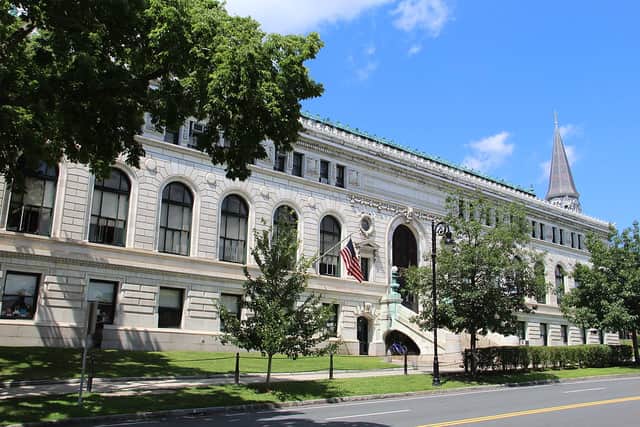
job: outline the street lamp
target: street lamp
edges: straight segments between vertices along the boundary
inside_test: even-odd
[[[443,221],[437,222],[432,219],[431,227],[432,249],[431,253],[432,267],[432,294],[433,316],[433,340],[434,348],[433,371],[433,378],[432,385],[436,386],[440,386],[439,364],[438,355],[437,332],[438,325],[437,320],[437,291],[436,268],[436,237],[437,235],[445,237],[445,244],[449,244],[453,243],[452,236],[449,225]]]

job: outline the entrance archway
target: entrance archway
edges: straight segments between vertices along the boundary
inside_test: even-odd
[[[394,231],[392,241],[392,265],[398,267],[399,271],[399,276],[400,292],[403,299],[402,304],[408,308],[416,312],[418,311],[418,300],[417,296],[406,291],[404,279],[402,275],[403,270],[411,266],[416,266],[418,263],[418,251],[417,242],[414,234],[409,227],[401,224]]]
[[[416,343],[407,335],[397,330],[392,331],[388,332],[385,338],[385,347],[387,354],[391,346],[396,343],[403,345],[407,350],[407,354],[412,355],[420,355],[420,350]]]
[[[361,316],[357,318],[357,338],[359,342],[359,355],[368,355],[369,339],[369,323],[367,318]]]

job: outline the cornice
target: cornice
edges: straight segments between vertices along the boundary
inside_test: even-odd
[[[435,174],[444,177],[447,182],[472,188],[477,188],[496,193],[511,200],[516,199],[524,203],[528,209],[538,210],[553,216],[587,225],[598,231],[602,231],[608,229],[608,223],[599,219],[581,213],[569,211],[554,205],[531,194],[504,183],[490,180],[470,173],[446,164],[425,158],[402,149],[389,146],[366,137],[349,132],[309,118],[302,118],[303,133],[365,153],[402,163],[402,168]],[[317,145],[313,145],[313,149],[317,149]]]
[[[532,211],[551,219],[550,222],[574,222],[600,233],[608,231],[609,223],[582,213],[569,211],[521,190],[517,190],[507,185],[482,178],[456,168],[439,163],[400,149],[388,146],[364,137],[333,128],[325,124],[313,125],[313,120],[301,118],[304,129],[297,144],[314,151],[341,156],[345,155],[346,148],[354,161],[367,162],[370,168],[372,161],[385,163],[383,170],[389,172],[389,165],[394,165],[394,170],[417,180],[436,182],[445,187],[470,190],[479,189],[510,200],[516,200],[524,203],[528,211]],[[224,172],[221,166],[212,165],[207,154],[191,148],[172,144],[145,136],[135,136],[142,144],[173,153],[180,157],[188,156],[197,159],[210,168]],[[305,185],[318,184],[320,189],[325,185],[301,177],[299,181]],[[250,170],[265,173],[267,169],[254,165],[249,165]],[[358,154],[369,154],[369,159],[362,159]]]

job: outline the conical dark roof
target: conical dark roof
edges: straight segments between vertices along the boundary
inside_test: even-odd
[[[576,189],[564,146],[558,125],[557,115],[555,115],[555,122],[554,139],[551,163],[549,185],[546,200],[550,200],[555,198],[562,197],[579,198],[579,194]]]

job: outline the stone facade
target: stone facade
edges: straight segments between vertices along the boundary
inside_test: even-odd
[[[478,190],[492,198],[523,202],[536,232],[531,245],[545,253],[545,272],[548,283],[554,283],[556,265],[563,267],[565,292],[575,286],[570,274],[576,262],[588,262],[583,240],[587,232],[606,233],[607,223],[576,212],[571,212],[539,199],[527,191],[365,135],[310,117],[302,118],[304,129],[293,151],[299,154],[287,153],[283,171],[273,170],[277,155],[269,141],[265,143],[270,157],[252,165],[252,176],[243,183],[226,179],[222,168],[212,165],[206,155],[188,147],[189,136],[182,130],[178,145],[164,142],[164,136],[148,127],[140,138],[147,153],[136,170],[119,162],[115,167],[125,173],[130,183],[124,247],[89,242],[95,179],[85,166],[67,163],[59,165],[50,234],[39,235],[7,230],[11,193],[8,184],[0,180],[0,282],[4,293],[8,276],[17,273],[37,274],[38,285],[33,318],[0,318],[0,345],[79,346],[87,314],[89,281],[107,281],[115,283],[115,304],[112,324],[105,326],[103,346],[130,349],[164,349],[223,350],[219,342],[220,326],[216,305],[222,295],[240,295],[244,278],[241,264],[220,260],[221,206],[227,195],[238,195],[248,206],[246,254],[249,270],[256,272],[248,251],[253,243],[253,231],[268,227],[278,206],[287,206],[296,211],[302,254],[314,258],[320,246],[320,223],[329,214],[339,221],[341,239],[351,236],[363,257],[369,258],[369,280],[359,285],[342,268],[337,277],[312,273],[310,291],[321,294],[324,302],[338,304],[338,335],[344,344],[342,351],[355,355],[364,350],[359,341],[366,339],[365,352],[384,355],[388,343],[384,343],[390,331],[399,331],[413,340],[423,355],[434,352],[430,333],[421,331],[410,321],[412,311],[389,301],[394,233],[400,226],[407,227],[415,237],[418,263],[429,255],[430,221],[443,215],[446,197],[457,190]],[[186,185],[193,197],[188,256],[159,252],[162,191],[174,181]],[[523,316],[526,333],[524,339],[532,345],[544,344],[540,324],[547,324],[547,345],[582,344],[582,331],[568,324],[558,311],[556,294],[550,290],[534,314]],[[172,328],[159,327],[161,288],[181,290],[180,323]],[[469,339],[441,330],[438,342],[443,354],[458,355]],[[483,339],[484,344],[517,344],[520,338],[491,335]],[[587,342],[599,342],[598,331],[587,333]],[[617,342],[616,334],[605,334],[605,342]],[[369,221],[370,229],[360,229],[363,217]],[[568,327],[565,341],[561,324]]]

